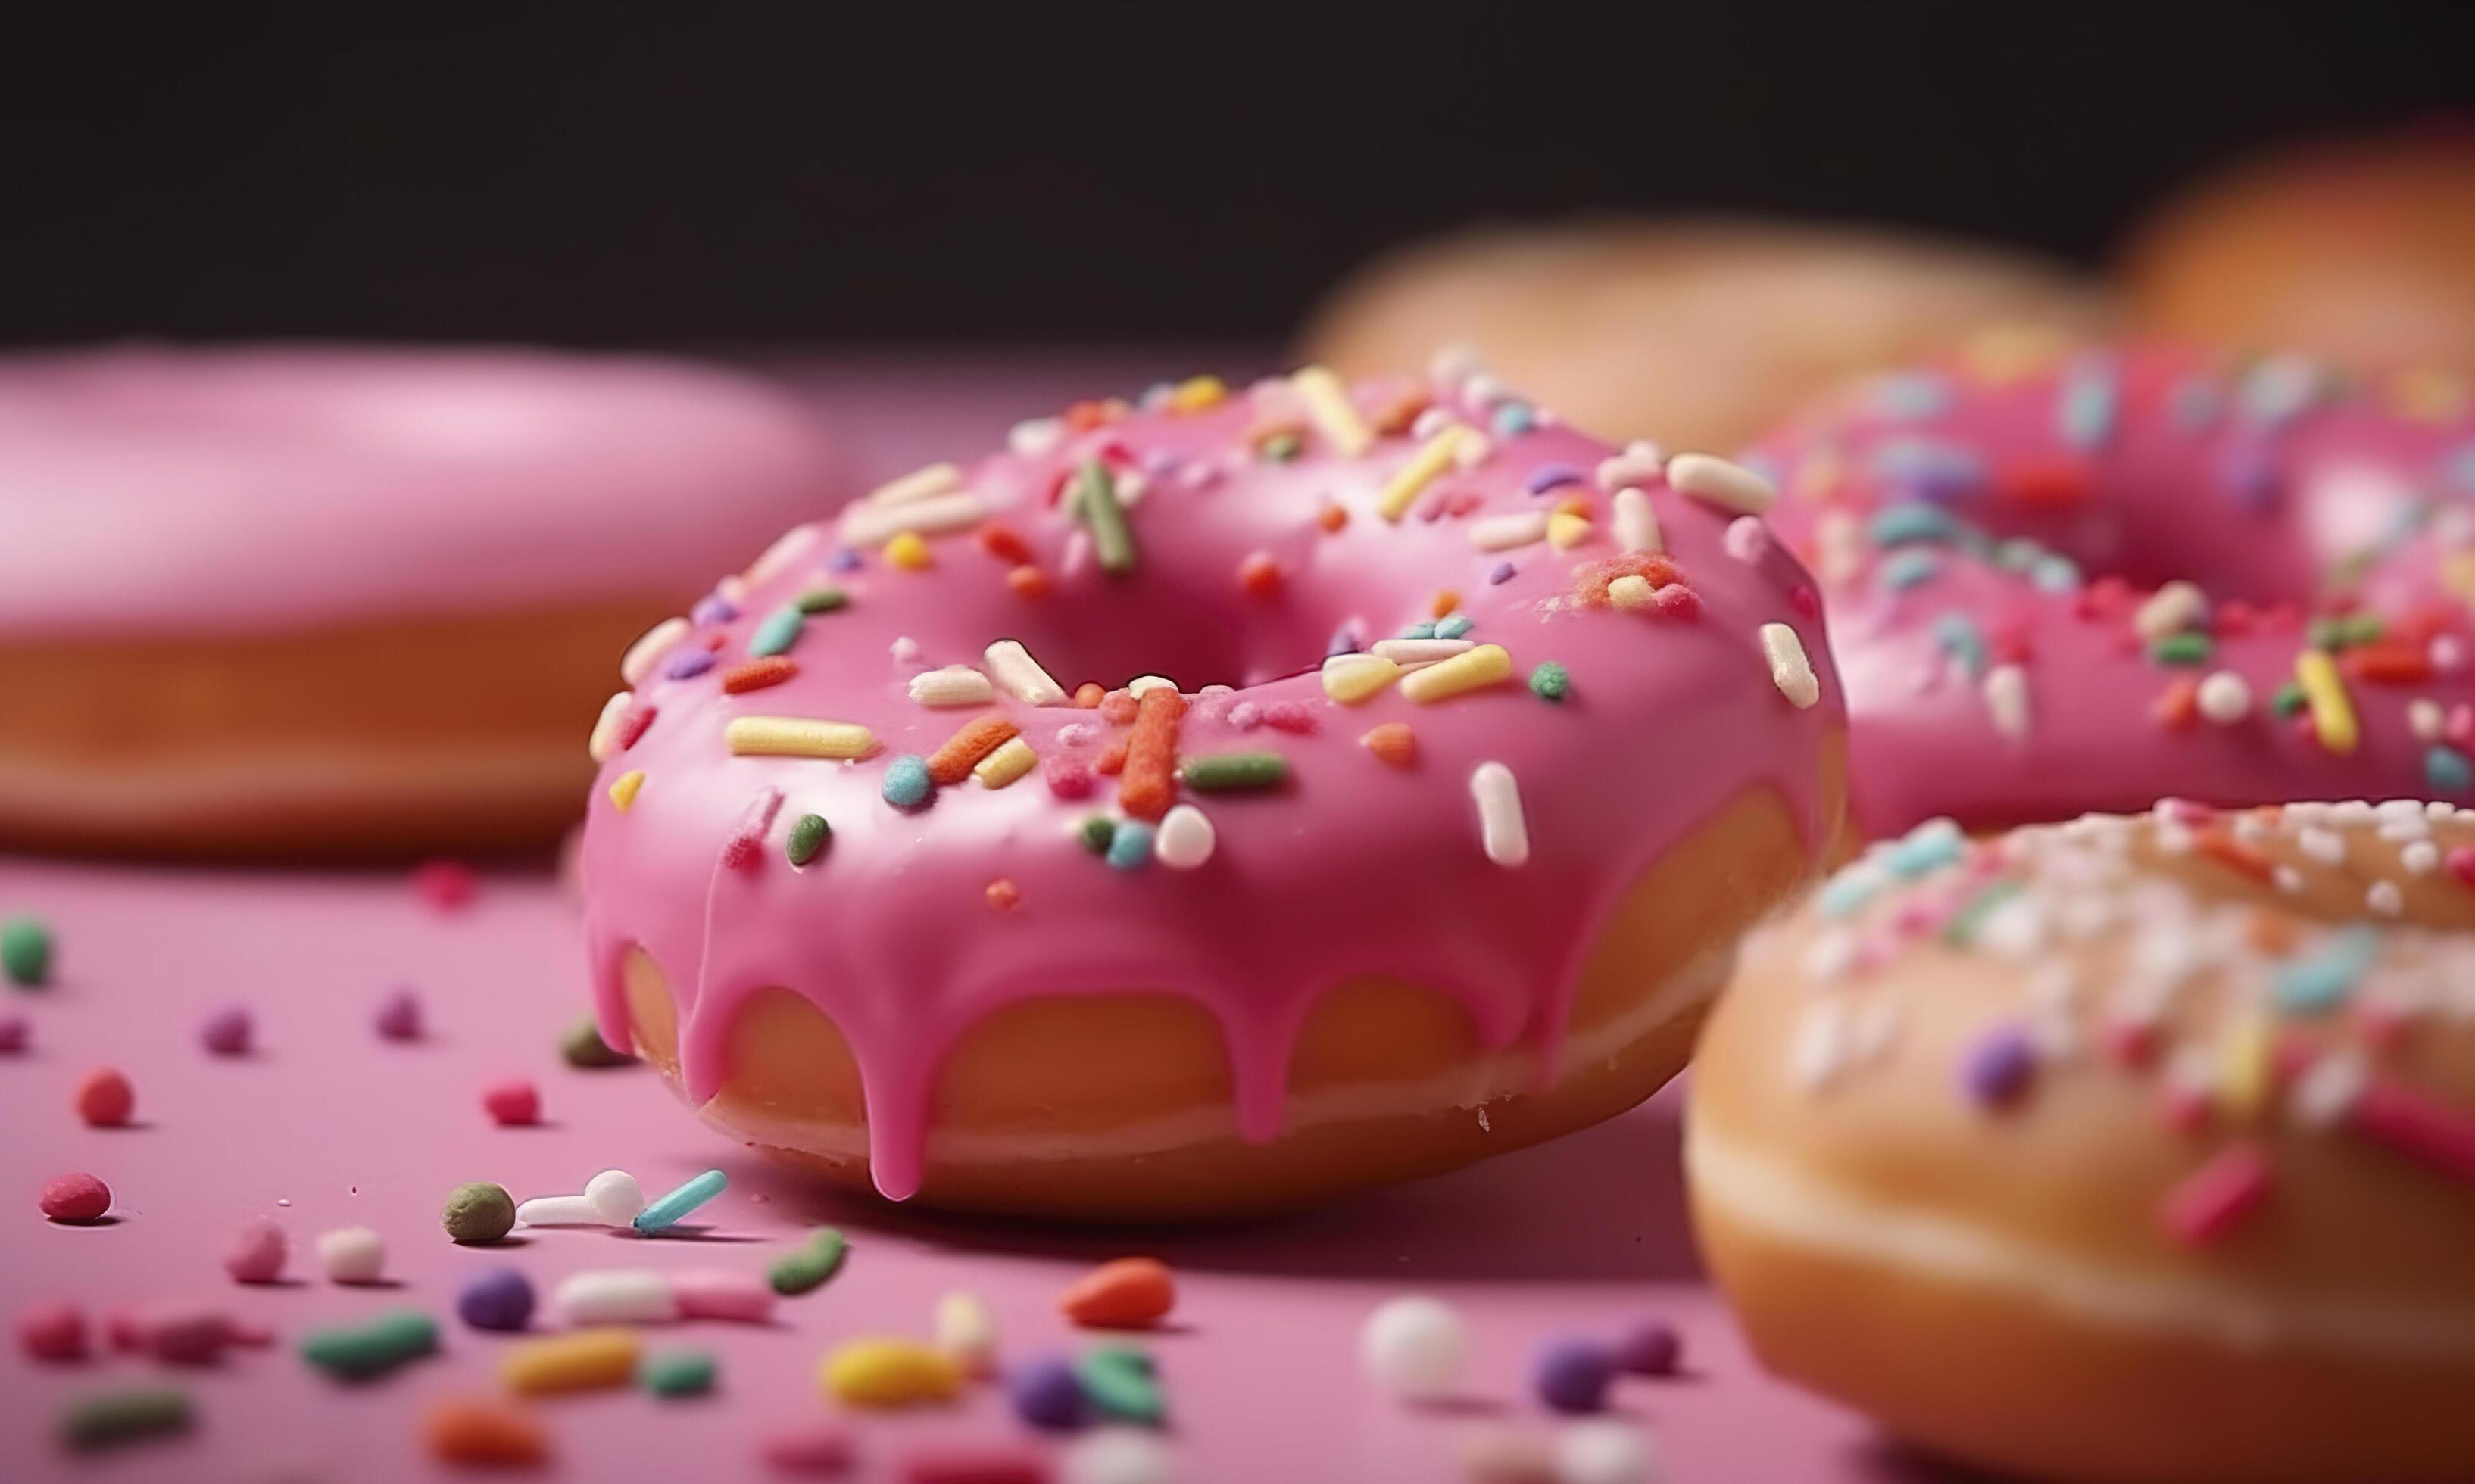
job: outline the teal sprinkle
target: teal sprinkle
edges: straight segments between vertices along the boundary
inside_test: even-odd
[[[2262,359],[2246,370],[2236,392],[2238,402],[2247,417],[2261,426],[2275,428],[2309,408],[2320,390],[2319,372],[2308,363],[2289,355]]]
[[[1432,621],[1421,621],[1408,625],[1395,636],[1404,639],[1432,639],[1437,637],[1436,624]]]
[[[1882,864],[1901,880],[1912,880],[1961,860],[1965,850],[1965,837],[1947,821],[1929,821],[1917,827],[1882,852]]]
[[[2078,592],[2083,585],[2081,571],[2070,558],[2059,554],[2047,553],[2037,558],[2028,569],[2029,581],[2039,590],[2050,594],[2067,595]]]
[[[632,1225],[637,1231],[648,1235],[664,1231],[722,1193],[727,1184],[726,1173],[713,1168],[698,1175],[648,1204],[634,1219]]]
[[[1532,670],[1529,678],[1529,684],[1533,693],[1543,699],[1553,702],[1561,702],[1570,692],[1570,678],[1566,668],[1554,661],[1543,662]]]
[[[2427,751],[2424,762],[2426,783],[2437,792],[2461,793],[2475,788],[2475,766],[2465,755],[2446,745],[2435,744]]]
[[[1535,412],[1530,404],[1516,400],[1508,400],[1495,407],[1491,419],[1493,429],[1498,436],[1512,437],[1529,431],[1535,424]]]
[[[916,808],[927,802],[934,788],[924,758],[908,754],[894,758],[888,766],[881,787],[882,795],[886,802],[897,808],[908,809]]]
[[[1434,627],[1434,638],[1451,640],[1462,638],[1475,627],[1474,620],[1464,614],[1455,613],[1436,622]]]
[[[1879,891],[1883,884],[1878,875],[1869,867],[1859,864],[1842,870],[1828,880],[1815,895],[1816,911],[1826,919],[1846,916],[1859,910]]]
[[[1880,576],[1883,586],[1892,591],[1906,591],[1930,580],[1939,572],[1940,563],[1931,551],[1914,548],[1901,548],[1889,554],[1882,563]]]
[[[2373,962],[2381,947],[2379,930],[2367,924],[2355,924],[2336,930],[2312,952],[2279,965],[2272,978],[2272,991],[2280,1007],[2295,1013],[2316,1013],[2343,1002],[2360,977]]]
[[[2149,656],[2156,663],[2163,665],[2184,666],[2205,664],[2214,653],[2214,645],[2210,636],[2200,633],[2185,632],[2169,635],[2153,641],[2149,646]]]
[[[2115,426],[2119,391],[2111,372],[2102,367],[2089,366],[2068,372],[2058,390],[2058,432],[2068,446],[2085,451],[2098,450],[2110,439]]]
[[[1129,871],[1142,868],[1151,859],[1155,832],[1151,824],[1139,820],[1129,819],[1116,824],[1106,851],[1107,864],[1115,869]]]
[[[781,608],[769,615],[756,628],[750,639],[748,649],[751,656],[764,657],[779,655],[788,650],[797,639],[806,620],[806,615],[796,604]]]
[[[1964,614],[1954,610],[1940,614],[1934,620],[1933,632],[1942,649],[1960,663],[1972,678],[1981,678],[1989,665],[1989,652],[1981,632],[1973,620]]]
[[[1884,507],[1875,513],[1870,524],[1871,538],[1878,546],[1889,547],[1913,542],[1948,543],[1957,539],[1963,523],[1943,508],[1924,501],[1901,501]]]

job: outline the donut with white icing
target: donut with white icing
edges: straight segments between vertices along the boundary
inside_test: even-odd
[[[1756,948],[1711,1020],[1695,1067],[1685,1155],[1695,1223],[1710,1268],[1768,1369],[1872,1415],[1894,1433],[2007,1475],[2082,1482],[2475,1478],[2475,1441],[2463,1417],[2475,1368],[2475,812],[2408,800],[2218,812],[2180,802],[1972,841],[1947,820],[1875,845]]]
[[[1952,358],[1858,383],[1764,441],[1747,461],[1781,483],[1774,526],[1814,565],[1832,617],[1832,643],[1850,693],[1855,821],[1875,838],[1946,815],[1975,830],[2139,808],[2167,795],[2234,806],[2297,799],[2424,797],[2475,802],[2475,381],[2426,370],[2351,377],[2291,355],[2232,363],[2170,346],[2125,344],[2022,359]]]
[[[1769,489],[1722,460],[1604,446],[1483,380],[1353,388],[1313,368],[1236,393],[1206,377],[1018,426],[1002,454],[922,470],[773,545],[728,601],[660,628],[632,649],[593,745],[603,764],[583,843],[587,935],[603,1034],[647,1056],[711,1124],[839,1180],[945,1205],[1092,1214],[1184,1215],[1284,1206],[1512,1149],[1627,1108],[1673,1075],[1747,925],[1810,880],[1836,832],[1841,715],[1810,584],[1757,519]]]
[[[572,817],[584,770],[573,754],[573,726],[600,700],[597,658],[708,584],[714,569],[830,496],[833,465],[807,418],[784,396],[745,377],[665,360],[508,350],[265,347],[215,350],[116,348],[0,358],[0,843],[170,854],[455,849],[552,839]]]

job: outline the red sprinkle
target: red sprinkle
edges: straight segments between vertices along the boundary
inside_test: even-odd
[[[2475,888],[2475,846],[2459,846],[2450,850],[2444,858],[2445,866],[2453,877],[2463,884]]]
[[[761,1456],[773,1468],[786,1472],[815,1474],[839,1474],[847,1472],[856,1460],[851,1430],[834,1422],[804,1424],[769,1435],[760,1446]]]
[[[482,1092],[482,1107],[494,1122],[503,1127],[523,1127],[536,1125],[540,1120],[541,1099],[537,1086],[527,1079],[515,1078],[491,1084]]]
[[[1033,561],[1033,552],[1025,541],[1009,526],[999,523],[988,522],[978,527],[977,542],[988,553],[1010,566],[1019,566]]]
[[[1004,743],[1018,735],[1019,728],[1005,717],[992,713],[976,718],[957,730],[925,760],[930,781],[942,787],[957,786],[968,778],[976,766]]]
[[[39,1207],[44,1215],[55,1222],[77,1225],[93,1224],[109,1211],[112,1194],[104,1182],[90,1174],[74,1173],[58,1177],[46,1183],[40,1195]]]
[[[20,1348],[30,1358],[57,1362],[85,1359],[87,1347],[86,1321],[79,1309],[64,1303],[49,1303],[27,1309],[19,1316],[17,1331]]]
[[[998,878],[990,882],[985,890],[986,899],[991,906],[999,910],[1008,910],[1017,905],[1020,899],[1020,892],[1016,884],[1009,878]]]
[[[1090,797],[1097,784],[1091,768],[1066,755],[1053,755],[1042,762],[1043,778],[1054,797],[1066,800],[1078,800]]]
[[[104,1067],[89,1071],[80,1082],[75,1092],[75,1107],[80,1117],[90,1126],[100,1128],[119,1128],[127,1125],[135,1111],[135,1090],[126,1075],[113,1068]]]
[[[1119,790],[1119,805],[1129,816],[1156,822],[1167,813],[1175,797],[1174,775],[1178,729],[1187,705],[1181,693],[1164,686],[1145,692],[1138,703],[1138,716],[1128,741]]]
[[[763,856],[762,846],[783,801],[782,790],[768,785],[753,796],[722,850],[721,861],[725,867],[744,869],[754,865]]]
[[[2176,1185],[2166,1197],[2161,1214],[2168,1234],[2193,1247],[2210,1244],[2230,1233],[2266,1202],[2272,1188],[2272,1170],[2265,1153],[2255,1144],[2243,1143],[2228,1147]]]
[[[2397,1083],[2377,1082],[2365,1089],[2352,1110],[2351,1126],[2371,1139],[2462,1180],[2475,1181],[2475,1118]]]
[[[1270,553],[1258,551],[1242,559],[1238,571],[1238,584],[1242,593],[1257,599],[1268,599],[1278,596],[1284,586],[1284,574],[1278,562]]]
[[[646,703],[634,704],[624,716],[616,736],[617,748],[621,751],[628,750],[639,741],[654,720],[658,713],[655,706]]]
[[[2344,651],[2340,664],[2352,676],[2366,683],[2395,685],[2419,684],[2431,681],[2434,671],[2428,654],[2422,646],[2412,644],[2389,642],[2358,645]]]
[[[2186,675],[2171,682],[2153,703],[2152,714],[2158,724],[2170,731],[2186,731],[2198,721],[2197,693],[2200,680]]]
[[[742,662],[723,670],[721,679],[722,688],[725,693],[742,693],[769,688],[791,679],[798,673],[797,664],[786,656],[769,656]]]
[[[1045,596],[1050,590],[1050,582],[1046,573],[1035,566],[1021,565],[1010,569],[1007,574],[1008,587],[1018,596],[1028,599],[1036,599]]]
[[[1121,773],[1127,760],[1128,744],[1126,739],[1120,738],[1108,742],[1094,760],[1092,766],[1097,774],[1113,776]]]
[[[424,863],[414,869],[412,880],[416,894],[432,909],[444,912],[455,911],[469,905],[477,893],[478,877],[470,866],[456,861],[441,859]]]
[[[1035,1448],[992,1443],[979,1446],[949,1444],[913,1453],[903,1460],[900,1477],[907,1484],[1048,1484],[1051,1474],[1045,1456]]]

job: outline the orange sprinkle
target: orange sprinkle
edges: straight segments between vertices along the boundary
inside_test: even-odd
[[[432,1405],[424,1418],[423,1434],[432,1456],[451,1464],[506,1467],[532,1467],[549,1461],[548,1436],[527,1414],[492,1401],[450,1398]]]
[[[1094,709],[1099,707],[1107,692],[1095,682],[1085,682],[1077,688],[1072,697],[1074,705],[1083,709]]]
[[[2433,669],[2428,653],[2422,646],[2407,643],[2386,642],[2354,646],[2343,652],[2340,662],[2345,670],[2357,679],[2375,684],[2419,684],[2432,680]]]
[[[2203,853],[2221,864],[2256,881],[2267,883],[2273,879],[2273,863],[2264,854],[2253,847],[2215,829],[2199,832],[2194,837],[2194,842]]]
[[[1283,572],[1277,560],[1264,551],[1248,555],[1240,564],[1238,572],[1238,587],[1246,596],[1260,599],[1267,599],[1278,596],[1284,584]]]
[[[1019,732],[1016,724],[1002,716],[989,713],[967,722],[927,758],[927,768],[931,781],[943,788],[961,784],[979,762]]]
[[[1573,493],[1557,500],[1552,509],[1554,513],[1566,514],[1587,519],[1594,513],[1592,503],[1586,496]]]
[[[1336,533],[1345,528],[1349,522],[1349,516],[1346,508],[1336,503],[1327,503],[1321,507],[1317,517],[1318,524],[1326,533]]]
[[[787,657],[770,656],[741,663],[724,669],[721,678],[722,689],[727,693],[740,693],[764,689],[786,681],[797,673],[797,665]]]
[[[1029,599],[1043,597],[1050,590],[1049,578],[1040,568],[1028,565],[1019,565],[1009,569],[1007,575],[1008,585],[1017,596]]]
[[[1416,420],[1432,403],[1432,397],[1421,388],[1405,387],[1393,393],[1372,410],[1368,417],[1369,424],[1379,432],[1387,435],[1396,435],[1409,431]]]
[[[1175,1284],[1169,1269],[1155,1258],[1134,1257],[1106,1262],[1078,1280],[1061,1296],[1060,1308],[1074,1324],[1090,1327],[1148,1328],[1166,1317],[1175,1304]]]
[[[1068,428],[1075,431],[1087,431],[1112,421],[1111,409],[1107,402],[1087,400],[1073,402],[1065,410],[1062,420]]]
[[[2086,499],[2090,485],[2088,470],[2081,464],[2064,461],[2060,462],[2025,464],[2008,471],[2001,478],[2001,491],[2011,499],[2022,503],[2048,506],[2076,504]]]
[[[1460,596],[1456,590],[1445,589],[1437,592],[1431,606],[1431,617],[1440,620],[1452,614],[1460,605]]]
[[[1391,722],[1374,727],[1360,739],[1361,743],[1379,760],[1396,768],[1407,768],[1414,765],[1417,757],[1417,746],[1413,731],[1407,723]]]
[[[1121,772],[1127,760],[1128,748],[1127,739],[1119,738],[1107,742],[1092,764],[1094,771],[1103,775],[1116,775]]]
[[[1187,705],[1182,695],[1172,688],[1163,687],[1145,692],[1138,701],[1138,716],[1128,739],[1127,752],[1119,786],[1119,805],[1129,816],[1155,821],[1165,815],[1175,797],[1174,774],[1178,728]]]
[[[980,525],[976,538],[982,548],[999,560],[1011,565],[1026,564],[1032,561],[1033,553],[1022,538],[1010,527],[991,521]]]
[[[1128,691],[1118,690],[1108,693],[1099,703],[1098,709],[1103,718],[1115,724],[1123,725],[1131,723],[1139,713],[1135,697]]]
[[[2174,681],[2160,694],[2153,706],[2153,716],[2160,725],[2173,731],[2187,730],[2194,725],[2199,716],[2196,699],[2199,682],[2197,677],[2185,676]]]
[[[1020,899],[1020,892],[1015,882],[1008,878],[998,878],[990,882],[985,889],[986,899],[992,907],[1001,910],[1007,910],[1017,906]]]

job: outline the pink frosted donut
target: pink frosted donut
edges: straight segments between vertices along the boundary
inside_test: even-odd
[[[574,810],[573,719],[598,702],[578,656],[600,653],[703,586],[718,564],[827,498],[830,469],[818,436],[788,399],[747,378],[665,360],[501,350],[389,351],[271,347],[223,351],[116,349],[0,358],[0,843],[213,852],[260,849],[447,847],[551,838]]]
[[[2230,805],[2295,799],[2475,798],[2475,676],[2467,672],[2468,597],[2475,595],[2475,387],[2430,371],[2351,379],[2291,356],[2225,365],[2179,349],[2133,344],[2028,365],[1954,361],[1865,381],[1771,438],[1748,460],[1784,489],[1774,523],[1821,573],[1850,706],[1855,821],[1876,838],[1947,815],[1974,829],[2138,808],[2163,795]]]
[[[602,1034],[649,1058],[706,1119],[742,1140],[894,1197],[988,1208],[1167,1215],[1269,1207],[1442,1168],[1578,1127],[1634,1104],[1673,1074],[1747,924],[1806,881],[1835,834],[1840,710],[1806,577],[1749,515],[1771,492],[1729,464],[1604,447],[1479,378],[1353,390],[1313,368],[1234,395],[1209,377],[1018,426],[1003,454],[923,470],[771,547],[737,595],[640,643],[593,742],[603,763],[583,842],[586,923]]]

